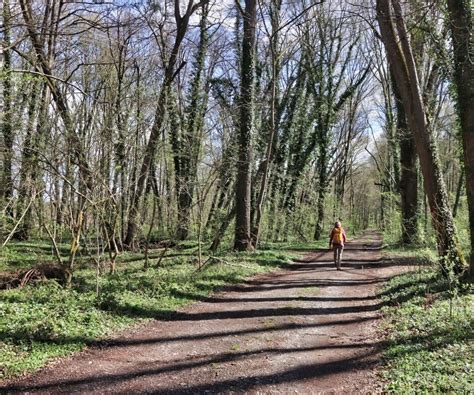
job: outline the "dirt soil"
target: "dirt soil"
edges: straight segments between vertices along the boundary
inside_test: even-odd
[[[99,347],[94,347],[51,364],[32,375],[0,384],[0,393],[144,393],[167,394],[216,393],[286,394],[380,392],[382,388],[377,373],[382,342],[377,332],[381,303],[376,294],[381,285],[392,276],[408,269],[408,266],[397,266],[382,258],[380,236],[372,233],[348,243],[344,252],[342,270],[337,272],[332,260],[332,253],[324,251],[314,252],[284,269],[255,277],[236,287],[228,288],[181,310],[168,320],[157,320],[139,328],[124,333]]]

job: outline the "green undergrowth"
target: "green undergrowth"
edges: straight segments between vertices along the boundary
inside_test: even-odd
[[[383,231],[383,236],[384,242],[389,251],[406,254],[410,253],[415,256],[424,255],[428,254],[430,259],[436,255],[437,247],[436,235],[431,223],[431,219],[429,215],[425,217],[419,214],[418,221],[419,226],[418,230],[418,234],[412,246],[408,247],[404,246],[401,242],[402,235],[401,216],[400,211],[394,211],[390,221]],[[469,256],[471,251],[470,240],[470,230],[469,217],[467,209],[466,197],[461,197],[461,203],[457,215],[454,219],[456,228],[457,240],[465,259],[469,262]]]
[[[271,250],[294,251],[309,252],[318,249],[323,248],[327,248],[328,244],[328,240],[325,239],[323,240],[308,242],[299,241],[281,242],[261,242],[260,247],[258,247],[262,250]]]
[[[176,309],[192,301],[198,300],[221,286],[240,282],[247,277],[285,265],[297,256],[284,251],[268,250],[252,253],[233,253],[221,254],[221,261],[211,261],[199,270],[192,256],[185,254],[163,260],[161,266],[143,270],[143,261],[131,253],[125,254],[115,274],[96,276],[95,269],[83,267],[75,272],[72,288],[67,289],[52,280],[16,289],[0,291],[0,378],[9,378],[39,368],[52,358],[69,354],[132,324],[155,318],[165,319],[170,317]],[[174,255],[175,251],[170,251],[169,255]],[[152,267],[157,261],[151,261]]]
[[[304,241],[297,239],[284,242],[275,242],[264,240],[261,241],[259,245],[259,249],[264,250],[279,250],[308,252],[313,251],[317,249],[328,249],[329,235],[330,229],[327,229],[327,237],[323,236],[320,240]],[[369,230],[355,230],[351,227],[347,228],[345,224],[344,226],[347,236],[349,240],[359,237],[365,234]]]
[[[49,242],[27,241],[29,242],[12,242],[0,250],[0,272],[12,271],[31,268],[41,263],[57,263],[53,248]],[[188,256],[194,254],[197,248],[197,242],[191,241],[183,241],[167,254],[168,257],[181,256]],[[88,251],[84,248],[80,248],[76,258],[76,266],[90,266],[91,260],[91,255],[95,255],[96,251],[93,247]],[[117,257],[118,264],[123,263],[129,263],[143,260],[144,254],[140,252],[125,251]],[[58,243],[58,249],[64,264],[68,262],[70,251],[70,244],[66,243]],[[161,254],[163,250],[151,250],[149,255],[151,259],[158,258]]]
[[[47,263],[48,262],[54,262],[54,257],[52,248],[48,243],[36,242],[11,242],[11,243],[0,249],[0,271],[13,271],[19,269],[29,268],[36,265],[39,262]],[[64,245],[60,245],[59,248],[61,253],[65,254],[69,252],[68,246]]]
[[[384,245],[384,254],[386,258],[395,262],[400,263],[406,263],[410,262],[418,266],[434,265],[438,260],[438,258],[436,250],[429,247],[420,246],[418,247],[409,247],[397,244],[390,245]]]
[[[386,392],[399,394],[416,393],[474,393],[474,318],[472,313],[474,309],[473,285],[454,285],[441,275],[439,271],[432,267],[422,267],[418,270],[397,276],[390,280],[382,292],[382,298],[386,304],[383,310],[383,329],[387,335],[387,346],[384,353],[385,367],[382,375],[387,382]]]

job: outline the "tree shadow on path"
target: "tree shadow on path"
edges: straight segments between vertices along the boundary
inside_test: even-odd
[[[272,374],[249,377],[242,377],[218,382],[201,384],[183,389],[170,388],[153,390],[153,393],[158,394],[202,393],[207,390],[213,393],[231,390],[234,386],[241,390],[246,390],[257,384],[275,384],[325,376],[331,373],[348,371],[361,368],[364,359],[374,354],[374,348],[378,347],[379,343],[367,344],[359,344],[355,343],[347,345],[318,346],[301,348],[282,348],[260,349],[242,352],[230,352],[219,354],[210,358],[206,358],[196,361],[172,361],[169,365],[157,368],[136,369],[127,373],[123,373],[89,376],[79,379],[69,379],[54,380],[38,385],[17,385],[4,388],[7,393],[18,393],[34,391],[47,391],[64,392],[57,389],[62,389],[70,391],[81,391],[81,386],[88,386],[92,385],[95,391],[106,389],[112,384],[122,383],[140,378],[156,376],[162,374],[188,370],[210,365],[235,361],[250,357],[255,354],[259,355],[266,354],[271,355],[276,354],[280,355],[329,349],[350,348],[354,349],[372,347],[371,351],[363,352],[355,357],[351,358],[324,363],[314,363],[295,367],[282,372]],[[376,362],[372,361],[365,364],[369,366]]]

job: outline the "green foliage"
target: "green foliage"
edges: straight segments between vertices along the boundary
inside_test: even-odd
[[[391,226],[385,229],[383,234],[387,249],[391,257],[395,255],[398,259],[402,256],[406,258],[410,257],[415,258],[417,262],[424,263],[428,262],[433,263],[438,262],[439,266],[444,268],[447,273],[451,278],[451,283],[454,284],[459,281],[453,270],[455,263],[449,260],[445,261],[440,259],[437,254],[437,243],[435,234],[429,216],[427,218],[427,226],[420,227],[418,241],[409,246],[405,245],[401,242],[401,219],[399,211],[395,210],[392,213]],[[460,249],[461,254],[469,260],[470,246],[470,231],[467,206],[463,197],[455,220],[458,244],[456,244],[456,249]]]
[[[30,268],[34,266],[39,262],[51,262],[56,260],[53,254],[53,247],[48,243],[44,242],[11,242],[4,247],[0,249],[0,271]],[[60,253],[65,255],[69,253],[70,247],[69,245],[58,245]]]
[[[320,248],[328,248],[328,239],[324,238],[323,240],[318,241],[314,241],[310,243],[306,242],[293,241],[285,242],[277,242],[279,243],[267,241],[268,242],[262,242],[259,247],[260,250],[271,250],[292,251],[290,250],[297,251],[306,251],[310,252]]]
[[[419,246],[405,246],[401,244],[390,244],[386,246],[385,250],[390,259],[398,261],[402,260],[409,261],[413,262],[414,265],[430,265],[434,266],[438,259],[436,250],[432,248]]]
[[[126,317],[114,316],[110,313],[102,312],[92,307],[95,301],[95,295],[91,293],[81,293],[73,289],[64,289],[53,281],[41,283],[37,286],[11,290],[2,292],[0,303],[0,349],[4,352],[0,352],[0,376],[8,376],[42,366],[48,358],[63,355],[79,349],[92,340],[108,333],[110,327],[117,328],[132,321]]]
[[[401,214],[399,210],[392,210],[392,214],[390,218],[390,225],[385,227],[383,231],[383,238],[385,243],[389,245],[397,245],[400,241],[402,236],[401,227]]]
[[[389,333],[388,346],[384,354],[385,366],[383,376],[388,382],[386,391],[396,393],[474,393],[474,320],[472,313],[474,309],[474,298],[472,285],[457,289],[454,293],[449,280],[431,268],[425,268],[418,271],[404,274],[393,278],[384,289],[382,296],[387,305],[383,308],[384,318],[384,330]]]
[[[163,260],[159,268],[155,267],[143,272],[143,263],[138,254],[124,254],[122,262],[129,259],[129,263],[121,263],[114,275],[96,277],[95,270],[84,267],[76,272],[71,290],[63,288],[54,281],[47,281],[20,289],[0,291],[0,378],[10,377],[40,367],[50,358],[69,354],[134,322],[150,319],[167,317],[178,308],[191,301],[198,300],[223,285],[240,282],[246,277],[286,264],[292,256],[280,251],[267,251],[251,253],[230,253],[222,256],[223,261],[210,261],[199,270],[192,257],[187,252],[182,255]],[[183,250],[173,250],[170,254],[181,254]]]
[[[468,213],[467,200],[464,195],[461,199],[460,207],[456,216],[455,221],[456,229],[457,227],[458,237],[464,254],[467,258],[470,251],[470,231],[469,218]]]

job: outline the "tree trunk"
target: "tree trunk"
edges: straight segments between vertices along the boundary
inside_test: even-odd
[[[202,14],[200,24],[200,40],[193,71],[194,76],[191,85],[189,96],[189,103],[186,116],[186,124],[184,130],[184,134],[179,137],[181,143],[176,148],[174,154],[180,161],[179,171],[175,171],[176,180],[178,215],[178,219],[177,240],[184,240],[188,237],[192,206],[197,175],[197,166],[201,152],[202,140],[202,133],[204,124],[203,120],[207,104],[207,93],[208,87],[203,87],[203,78],[208,42],[209,39],[207,31],[207,18],[209,10],[207,2],[202,7]],[[171,131],[173,133],[179,133],[179,129]]]
[[[400,181],[400,160],[397,148],[397,130],[399,117],[397,120],[397,126],[395,123],[392,100],[390,89],[390,80],[394,81],[390,76],[386,76],[386,87],[384,95],[386,95],[385,100],[386,127],[387,131],[387,157],[389,174],[387,178],[387,182],[389,187],[389,192],[395,192],[396,189]]]
[[[241,90],[239,103],[240,107],[239,142],[239,153],[237,167],[237,171],[235,203],[236,219],[235,230],[234,249],[242,251],[252,249],[251,226],[251,136],[253,121],[254,72],[255,66],[255,55],[257,0],[245,0],[245,9],[243,17],[243,22],[242,58],[241,65]]]
[[[439,161],[436,143],[427,121],[413,54],[403,18],[400,4],[398,0],[377,0],[377,18],[388,59],[393,69],[396,83],[406,111],[408,126],[413,135],[422,170],[425,190],[428,196],[433,224],[437,239],[438,251],[443,269],[446,272],[452,268],[458,273],[464,270],[465,262],[459,244]]]
[[[115,67],[117,82],[117,88],[114,106],[115,116],[115,120],[117,135],[114,139],[115,166],[114,167],[114,181],[113,183],[114,193],[118,193],[120,203],[119,207],[120,225],[120,234],[123,235],[124,229],[124,220],[127,202],[126,195],[126,171],[127,165],[125,145],[125,121],[124,112],[122,107],[122,103],[124,99],[123,88],[125,71],[125,45],[120,42],[120,28],[118,27],[117,37],[118,43],[118,58],[114,65]]]
[[[324,220],[325,206],[325,196],[326,192],[320,185],[319,190],[317,202],[317,218],[315,226],[314,240],[321,240],[323,229]]]
[[[318,192],[317,209],[317,218],[315,227],[314,240],[320,240],[322,236],[325,208],[325,201],[327,190],[328,183],[327,156],[327,148],[328,150],[327,138],[324,138],[325,141],[321,141],[320,154],[318,162],[319,170],[318,180],[319,180],[318,186],[319,190]]]
[[[464,171],[464,167],[462,167],[459,177],[459,178],[456,190],[455,200],[453,206],[453,218],[456,218],[458,209],[460,205],[460,200],[462,189],[464,182],[464,175],[465,175]]]
[[[236,144],[230,144],[223,150],[221,162],[219,166],[219,180],[217,188],[215,192],[215,198],[210,210],[206,223],[205,228],[213,230],[215,227],[216,221],[220,221],[222,216],[221,211],[226,207],[227,201],[231,196],[231,189],[234,179],[233,164],[236,160],[235,156]]]
[[[470,231],[471,250],[469,271],[470,275],[474,275],[474,62],[472,58],[474,55],[474,37],[473,14],[472,2],[468,0],[447,0],[453,44],[454,54],[454,74],[457,91],[458,110],[460,119],[464,156],[464,168],[466,180],[466,189],[469,215]]]
[[[33,145],[38,139],[34,136],[35,130],[34,125],[40,87],[40,82],[35,82],[32,87],[29,105],[28,106],[28,119],[26,127],[26,134],[23,144],[21,165],[20,172],[19,194],[18,199],[17,211],[21,216],[21,214],[27,205],[27,200],[32,196],[34,196],[32,174],[34,163],[34,150],[38,148]],[[31,212],[29,209],[24,217],[22,222],[19,226],[14,236],[17,240],[28,240],[31,228]]]
[[[400,151],[400,161],[401,173],[399,183],[399,187],[401,198],[401,211],[402,217],[401,221],[402,231],[402,240],[403,244],[410,245],[415,243],[418,239],[418,215],[417,211],[418,207],[418,174],[416,162],[416,149],[412,134],[408,128],[405,109],[396,83],[392,78],[392,83],[395,100],[397,120],[397,128]]]
[[[3,48],[3,68],[2,72],[4,73],[3,80],[3,118],[1,128],[3,139],[3,162],[2,177],[0,189],[1,194],[0,198],[4,199],[6,204],[13,195],[12,161],[13,157],[13,139],[12,116],[12,84],[10,71],[11,67],[10,34],[10,7],[9,0],[4,0],[3,3]],[[13,215],[13,209],[8,209],[6,214]]]

